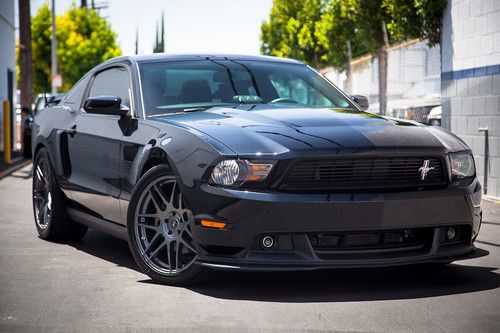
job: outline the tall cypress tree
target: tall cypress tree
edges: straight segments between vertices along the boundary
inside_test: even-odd
[[[162,10],[162,13],[160,25],[160,27],[157,22],[156,27],[156,32],[155,43],[153,49],[153,53],[161,53],[165,52],[165,31],[164,18],[164,14]]]
[[[139,41],[138,32],[138,27],[136,27],[136,31],[135,46],[135,54],[137,55],[139,52],[138,47],[139,49],[139,43],[138,39]]]

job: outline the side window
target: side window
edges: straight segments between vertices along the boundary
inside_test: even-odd
[[[97,74],[93,81],[90,91],[89,96],[91,97],[95,96],[104,95],[117,96],[121,98],[122,104],[130,108],[130,103],[131,93],[129,76],[128,72],[125,68],[119,67],[109,69],[105,70]]]
[[[84,77],[75,84],[72,88],[66,95],[64,99],[64,104],[70,106],[73,110],[78,110],[82,104],[82,99],[84,95],[88,80],[88,77]]]

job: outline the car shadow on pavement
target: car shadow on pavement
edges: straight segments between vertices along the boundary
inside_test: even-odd
[[[494,289],[500,287],[500,275],[496,272],[498,268],[491,267],[468,266],[457,264],[451,264],[446,266],[423,265],[385,268],[355,269],[342,269],[323,271],[297,272],[261,273],[251,272],[216,272],[214,279],[206,284],[189,288],[192,291],[215,298],[274,302],[347,302],[422,298],[475,292]]]
[[[136,264],[130,252],[127,242],[123,240],[113,237],[89,227],[88,233],[81,240],[69,243],[67,244],[80,251],[86,252],[91,255],[113,263],[118,266],[128,268],[140,272],[139,268]]]
[[[444,266],[422,265],[385,268],[324,270],[295,272],[248,272],[214,271],[214,278],[204,284],[187,288],[192,291],[207,296],[222,299],[246,300],[272,302],[333,302],[366,301],[398,299],[409,299],[459,294],[495,289],[500,287],[500,274],[496,272],[499,268],[493,267],[469,266],[458,264]],[[69,243],[70,246],[117,265],[140,272],[130,253],[127,242],[112,237],[90,228],[82,241]],[[153,283],[149,278],[138,282],[149,284]],[[487,251],[479,249],[478,257],[484,255]]]

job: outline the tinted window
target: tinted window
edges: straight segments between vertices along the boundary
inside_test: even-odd
[[[87,75],[85,77],[78,81],[66,95],[64,99],[64,104],[69,106],[75,110],[77,110],[80,108],[83,96],[84,95],[88,80],[88,79]]]
[[[116,96],[120,97],[122,100],[122,104],[130,108],[130,95],[131,97],[130,83],[128,71],[124,68],[120,67],[116,67],[114,68],[108,69],[97,74],[93,81],[89,94],[90,97],[101,96],[101,95]]]
[[[255,61],[206,60],[140,64],[140,71],[146,111],[147,115],[155,115],[176,112],[194,108],[203,108],[219,105],[233,105],[242,100],[249,101],[253,103],[280,103],[324,107],[349,107],[350,103],[339,91],[311,69],[304,65],[279,62]]]
[[[45,107],[45,97],[37,97],[36,101],[35,102],[34,110],[33,110],[35,114],[36,114]]]
[[[293,100],[300,104],[309,105],[315,105],[328,107],[333,106],[333,103],[310,84],[295,76],[287,73],[274,73],[268,76],[279,97],[280,98]]]

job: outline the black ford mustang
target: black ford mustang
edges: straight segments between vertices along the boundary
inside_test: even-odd
[[[360,96],[348,97],[309,67],[297,61],[264,57],[236,56],[156,56],[118,57],[99,65],[80,80],[57,106],[46,108],[36,116],[33,131],[34,164],[33,198],[36,227],[41,238],[51,240],[82,238],[89,225],[128,240],[133,256],[142,270],[157,282],[181,285],[203,278],[210,268],[252,270],[295,270],[341,267],[401,265],[427,262],[445,263],[472,255],[481,220],[481,190],[470,149],[462,140],[442,129],[382,117],[365,112],[366,100]]]

